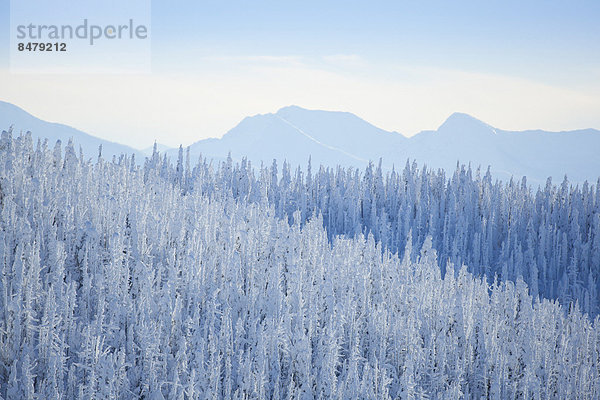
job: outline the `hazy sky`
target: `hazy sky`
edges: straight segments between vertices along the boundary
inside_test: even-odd
[[[12,74],[8,71],[9,1],[0,0],[0,100],[12,102],[41,118],[65,123],[95,135],[141,148],[151,145],[154,140],[170,145],[187,144],[206,137],[219,137],[248,115],[272,112],[291,103],[310,108],[350,111],[380,127],[409,135],[439,126],[453,111],[466,112],[499,128],[514,130],[540,128],[552,131],[600,126],[600,1],[352,1],[219,1],[177,0],[152,2],[152,74],[134,75],[42,75]]]

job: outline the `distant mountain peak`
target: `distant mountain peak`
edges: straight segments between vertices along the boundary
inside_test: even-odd
[[[332,117],[339,117],[340,115],[351,116],[352,118],[361,119],[361,118],[350,112],[342,111],[330,110],[310,109],[295,105],[290,105],[281,108],[277,111],[275,115],[279,116],[294,115],[309,115],[311,114],[324,116],[325,115]]]
[[[289,112],[302,111],[310,111],[306,109],[296,105],[289,105],[279,109],[277,112],[277,114]]]
[[[489,133],[496,134],[495,128],[476,118],[465,113],[455,112],[447,118],[445,122],[438,129],[439,132],[449,132],[461,135],[474,134]]]
[[[460,112],[454,112],[448,117],[442,125],[449,124],[455,124],[459,123],[470,124],[482,124],[488,126],[487,124],[476,118],[468,114]]]

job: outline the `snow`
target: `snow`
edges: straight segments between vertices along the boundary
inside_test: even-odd
[[[71,139],[77,140],[77,145],[81,147],[84,154],[87,158],[96,158],[98,155],[99,146],[102,145],[102,153],[106,157],[118,156],[122,154],[134,154],[137,159],[143,159],[144,154],[136,149],[117,143],[98,138],[66,125],[44,121],[28,113],[22,109],[12,104],[0,100],[0,130],[7,130],[12,126],[15,133],[25,133],[30,131],[34,139],[48,139],[49,146],[53,146],[58,139],[65,145]],[[75,152],[79,153],[79,147],[77,147]]]
[[[461,166],[452,173],[419,170],[415,164],[408,164],[402,172],[386,173],[370,164],[362,171],[343,169],[290,170],[288,163],[253,170],[246,161],[190,164],[181,148],[175,165],[155,151],[141,166],[129,158],[79,160],[73,144],[37,147],[28,135],[15,138],[3,131],[0,148],[0,398],[38,398],[224,398],[338,398],[385,399],[408,398],[600,398],[600,319],[587,316],[597,313],[600,254],[600,189],[596,186],[547,185],[535,191],[520,182],[498,183]],[[484,277],[489,273],[499,277],[492,283]]]
[[[170,150],[171,148],[168,146],[160,143],[156,143],[156,150],[163,152]],[[151,156],[154,150],[154,145],[149,147],[148,147],[141,150],[142,153],[147,156]]]
[[[566,175],[572,183],[594,182],[600,172],[600,158],[596,155],[600,147],[600,131],[592,129],[563,132],[531,131],[513,132],[495,128],[464,113],[453,113],[436,131],[424,131],[408,138],[396,132],[390,132],[380,129],[350,113],[302,109],[297,106],[288,106],[274,113],[247,117],[220,139],[205,139],[190,145],[190,158],[195,161],[201,154],[206,158],[225,161],[229,153],[236,162],[245,157],[255,165],[270,165],[273,159],[286,160],[293,166],[305,166],[310,156],[316,165],[366,167],[369,161],[377,162],[382,158],[382,167],[387,171],[403,167],[407,160],[416,160],[420,165],[452,171],[458,162],[485,170],[490,166],[493,177],[507,181],[512,177],[519,180],[525,175],[529,183],[543,186],[548,177],[559,183]],[[51,147],[57,139],[66,144],[70,138],[74,138],[87,158],[96,158],[101,144],[104,157],[123,154],[135,154],[138,161],[152,154],[153,146],[140,151],[98,138],[64,125],[42,121],[15,106],[5,102],[0,102],[0,122],[5,130],[12,124],[16,133],[31,131],[34,138],[48,138]],[[166,152],[172,160],[176,159],[178,150],[159,144],[157,150]]]
[[[396,132],[388,132],[372,125],[350,113],[308,110],[296,106],[284,107],[275,114],[259,115],[247,118],[219,139],[201,140],[190,146],[193,159],[197,159],[199,154],[219,160],[225,160],[229,152],[236,161],[245,156],[257,166],[262,162],[268,165],[273,159],[286,160],[293,165],[305,166],[310,155],[315,163],[334,167],[340,165],[364,168],[370,161],[376,162],[383,157],[383,168],[390,171],[392,167],[402,167],[408,158],[428,167],[453,170],[458,162],[486,169],[490,165],[493,176],[505,180],[526,176],[529,182],[543,185],[548,177],[560,182],[566,174],[571,182],[582,183],[586,180],[594,182],[600,172],[600,158],[595,153],[600,147],[600,131],[592,129],[563,132],[530,131],[514,132],[497,129],[464,113],[454,113],[435,131],[425,131],[408,138]]]

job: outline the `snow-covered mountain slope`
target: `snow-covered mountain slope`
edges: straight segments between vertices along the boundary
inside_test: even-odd
[[[284,160],[296,165],[305,165],[311,156],[314,165],[322,164],[333,166],[339,164],[343,165],[364,166],[372,159],[383,157],[388,161],[394,158],[393,150],[402,146],[407,139],[398,133],[385,131],[372,125],[350,113],[306,110],[296,106],[281,108],[277,113],[261,115],[246,118],[224,135],[222,139],[208,139],[197,142],[190,147],[191,157],[197,157],[200,153],[207,158],[224,159],[230,151],[234,160],[245,156],[254,163],[270,163],[273,159]],[[176,155],[176,149],[171,152]]]
[[[489,165],[493,174],[502,179],[507,179],[513,176],[517,178],[524,176],[532,183],[543,184],[549,176],[561,182],[566,174],[571,182],[596,181],[600,174],[600,158],[598,154],[600,147],[600,131],[591,129],[564,132],[532,131],[508,131],[497,129],[465,114],[454,113],[435,131],[422,132],[409,139],[409,146],[402,156],[416,159],[420,163],[450,171],[454,169],[458,160],[462,163],[470,163],[473,167],[481,166],[485,169]]]
[[[305,166],[311,156],[313,165],[365,167],[369,161],[377,162],[382,157],[384,169],[402,168],[408,159],[415,160],[421,165],[453,171],[458,162],[485,169],[490,165],[493,176],[505,180],[525,176],[532,184],[544,184],[549,175],[555,181],[561,181],[566,174],[571,182],[580,183],[586,180],[595,182],[600,174],[600,158],[597,154],[600,147],[600,131],[593,129],[578,130],[565,132],[529,131],[514,132],[497,129],[466,114],[454,113],[436,131],[424,131],[410,138],[378,128],[353,114],[345,112],[310,110],[295,106],[283,107],[278,112],[247,117],[220,139],[205,139],[190,145],[190,153],[193,162],[200,154],[209,159],[224,160],[230,152],[235,161],[245,157],[255,165],[271,164],[274,158],[280,163],[286,159],[290,164]],[[97,157],[99,144],[103,145],[103,156],[108,157],[124,153],[135,154],[138,161],[152,153],[152,148],[139,151],[127,146],[101,139],[65,125],[43,121],[12,104],[0,101],[0,130],[5,130],[12,125],[15,133],[31,131],[34,138],[48,138],[51,145],[58,139],[65,143],[72,137],[87,157]],[[177,158],[178,151],[159,144],[158,150],[167,153],[173,161]]]
[[[256,174],[239,164],[222,164],[213,169],[202,163],[178,168],[161,157],[153,157],[141,167],[125,168],[122,162],[89,162],[52,149],[32,150],[31,142],[1,135],[0,146],[0,399],[207,399],[369,399],[429,398],[434,399],[487,398],[600,399],[600,319],[581,311],[597,309],[600,250],[600,191],[551,185],[534,194],[518,185],[491,182],[462,172],[452,182],[441,174],[409,168],[384,180],[373,168],[354,174],[338,174],[319,169],[310,180],[300,174],[277,181],[268,166]],[[480,278],[464,260],[474,261],[492,280]],[[537,297],[554,293],[558,302]],[[404,252],[393,251],[386,243],[393,243]],[[444,262],[449,254],[457,262]]]
[[[140,161],[144,159],[144,154],[141,152],[128,146],[98,138],[66,125],[44,121],[30,114],[24,110],[10,103],[0,101],[0,131],[7,130],[12,126],[14,136],[29,131],[34,139],[48,139],[50,146],[53,146],[57,140],[61,140],[64,145],[68,143],[69,139],[73,139],[76,145],[77,152],[80,145],[85,156],[89,158],[98,156],[99,146],[102,145],[102,154],[104,158],[111,157],[114,155],[129,154],[135,154],[135,157]]]
[[[600,146],[600,131],[592,129],[563,132],[529,131],[515,132],[497,129],[466,114],[454,113],[435,131],[424,131],[412,137],[408,138],[396,132],[389,132],[378,128],[350,113],[309,110],[294,106],[281,108],[277,113],[248,117],[221,138],[201,140],[190,147],[192,157],[197,157],[201,153],[207,158],[224,159],[230,151],[233,159],[239,159],[245,156],[255,164],[272,162],[274,158],[280,161],[285,160],[294,165],[305,165],[310,155],[314,164],[337,165],[364,167],[370,160],[377,162],[381,156],[384,168],[403,167],[408,158],[432,168],[441,168],[453,172],[458,161],[475,167],[480,166],[485,170],[489,165],[494,176],[503,179],[526,177],[532,183],[543,184],[550,175],[555,180],[562,180],[566,174],[572,182],[595,181],[600,174],[600,158],[596,154]],[[172,156],[176,156],[176,150],[172,150]]]

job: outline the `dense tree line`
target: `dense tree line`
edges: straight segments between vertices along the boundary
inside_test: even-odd
[[[583,200],[580,215],[570,211],[577,203],[575,193],[591,192],[568,187],[566,199],[550,186],[533,197],[523,185],[492,183],[460,169],[448,183],[442,173],[420,172],[411,165],[401,174],[392,173],[384,179],[378,168],[365,171],[328,170],[292,176],[285,165],[279,174],[274,166],[253,172],[249,164],[225,162],[215,168],[202,160],[191,168],[183,155],[173,167],[156,153],[141,167],[128,157],[87,161],[69,144],[62,150],[60,142],[51,150],[45,142],[34,145],[28,135],[14,139],[4,132],[0,143],[0,398],[35,398],[269,398],[458,398],[462,396],[497,398],[598,398],[600,394],[600,319],[591,321],[576,301],[564,306],[556,301],[532,297],[523,279],[491,281],[445,261],[439,269],[440,256],[454,260],[452,251],[469,253],[480,213],[497,218],[495,223],[482,223],[493,240],[508,243],[485,247],[488,236],[480,237],[481,255],[512,246],[512,229],[541,215],[549,217],[541,226],[564,223],[572,227],[571,217],[585,223],[597,210],[598,200]],[[458,261],[468,261],[475,256],[460,254]],[[548,258],[552,258],[557,240],[549,249]],[[521,255],[532,248],[524,241]],[[555,208],[545,213],[545,204]]]
[[[174,168],[156,153],[146,164],[146,169],[161,171],[162,178],[182,186],[185,191],[194,190],[222,198],[230,197],[258,203],[267,202],[275,207],[275,216],[293,221],[296,210],[300,211],[301,224],[320,213],[330,239],[339,235],[354,237],[371,233],[384,247],[401,255],[410,234],[414,248],[420,248],[428,236],[433,237],[433,246],[439,253],[438,263],[444,275],[447,262],[457,265],[467,265],[469,271],[478,276],[485,275],[489,281],[522,279],[528,284],[533,295],[559,300],[566,305],[577,300],[582,310],[596,316],[600,310],[600,181],[595,185],[571,186],[566,178],[558,187],[549,180],[545,186],[534,189],[527,185],[526,179],[505,183],[493,180],[489,170],[484,174],[459,165],[449,178],[444,170],[432,171],[409,162],[401,172],[383,173],[381,166],[370,165],[363,173],[355,169],[322,168],[313,173],[310,163],[306,172],[298,167],[293,173],[285,162],[279,172],[276,161],[269,167],[260,166],[257,174],[245,160],[235,166],[231,160],[217,165],[202,160],[191,170],[181,148],[179,160]]]

